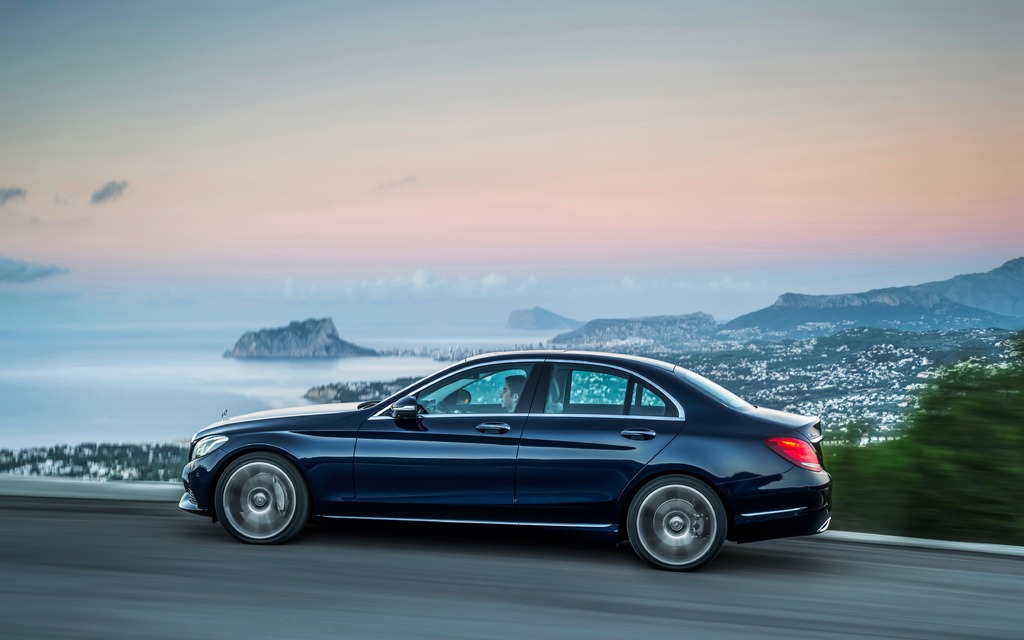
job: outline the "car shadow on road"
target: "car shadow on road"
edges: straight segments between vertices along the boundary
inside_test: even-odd
[[[321,523],[307,528],[302,534],[301,541],[312,543],[362,544],[389,547],[397,550],[402,548],[433,549],[438,551],[459,550],[472,550],[480,552],[511,552],[519,554],[556,555],[562,558],[577,556],[583,557],[616,555],[617,534],[583,532],[535,527],[415,522],[348,521],[340,520]]]

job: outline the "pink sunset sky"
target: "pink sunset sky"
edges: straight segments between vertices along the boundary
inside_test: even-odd
[[[132,292],[201,297],[239,290],[310,309],[357,300],[367,304],[418,291],[454,301],[485,300],[506,310],[537,304],[580,318],[703,311],[724,319],[766,305],[782,292],[833,293],[915,283],[993,268],[1024,253],[1024,9],[1020,2],[528,3],[74,3],[0,2],[0,257],[39,278],[0,276],[0,304],[14,305],[38,295]]]

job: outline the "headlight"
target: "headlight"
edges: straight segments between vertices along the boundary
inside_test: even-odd
[[[216,435],[218,436],[209,436],[199,441],[195,446],[192,458],[193,460],[204,456],[215,450],[228,441],[228,436]]]

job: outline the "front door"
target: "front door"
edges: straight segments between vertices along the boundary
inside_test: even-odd
[[[379,518],[422,519],[493,522],[515,522],[514,496],[516,453],[527,417],[530,374],[537,368],[531,362],[472,367],[455,373],[431,385],[416,395],[422,410],[417,418],[402,419],[383,414],[371,418],[360,428],[354,455],[355,493],[359,515]]]

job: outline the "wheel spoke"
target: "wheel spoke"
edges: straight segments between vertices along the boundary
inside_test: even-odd
[[[295,514],[295,486],[286,472],[276,465],[266,461],[253,461],[238,468],[225,480],[222,494],[225,506],[225,515],[235,529],[249,538],[258,539],[270,538],[282,532],[290,525]]]
[[[669,565],[686,565],[696,562],[714,547],[717,524],[711,504],[701,492],[690,486],[673,484],[656,488],[644,498],[639,508],[637,518],[638,542],[650,554],[659,561]]]

